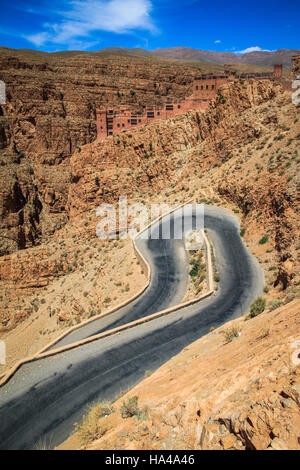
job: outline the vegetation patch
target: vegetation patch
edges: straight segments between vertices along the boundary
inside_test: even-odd
[[[85,445],[89,442],[100,438],[104,435],[107,430],[106,426],[105,426],[99,421],[102,417],[110,415],[113,411],[113,410],[108,402],[101,402],[90,406],[88,409],[87,414],[83,416],[82,424],[75,423],[75,427],[74,431],[78,436],[83,445]]]
[[[241,329],[240,329],[239,325],[235,325],[223,331],[225,342],[226,344],[232,342],[235,338],[239,337]]]
[[[133,396],[124,401],[123,402],[120,409],[121,417],[124,419],[132,417],[136,415],[138,415],[139,411],[138,404],[138,398],[137,396]]]
[[[268,243],[266,242],[270,239],[269,238],[268,236],[264,236],[259,240],[259,244],[264,245],[262,244]]]
[[[248,316],[245,318],[248,319],[253,318],[260,314],[265,310],[266,304],[266,299],[262,297],[257,297],[252,303],[250,306],[250,312]]]
[[[195,288],[196,294],[196,295],[201,291],[203,286],[202,285],[203,282],[206,278],[206,264],[204,260],[204,250],[192,250],[194,251],[190,251],[190,266],[191,268],[189,273],[192,279]]]

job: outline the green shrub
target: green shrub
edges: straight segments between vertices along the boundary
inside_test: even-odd
[[[280,306],[282,302],[282,300],[280,299],[276,299],[272,301],[269,304],[269,310],[272,311],[280,307]]]
[[[263,245],[264,244],[268,241],[269,237],[268,236],[264,236],[259,240],[259,244]]]
[[[240,236],[243,237],[246,231],[246,228],[242,228],[240,232]]]
[[[113,411],[108,402],[102,402],[89,406],[87,414],[83,416],[82,424],[75,423],[75,427],[74,432],[78,435],[81,442],[86,445],[89,442],[93,440],[98,439],[103,436],[107,429],[102,425],[99,424],[99,419],[103,417],[112,413]]]
[[[250,311],[249,318],[251,318],[255,317],[260,314],[265,310],[266,304],[266,299],[262,297],[257,297],[252,303],[250,306]]]
[[[221,104],[225,104],[226,102],[226,100],[223,95],[219,92],[218,99],[218,100]]]
[[[240,330],[239,326],[237,325],[235,326],[230,327],[232,328],[226,329],[226,330],[221,333],[223,333],[225,338],[225,342],[226,344],[232,341],[233,341],[233,339],[239,336]]]
[[[125,419],[133,416],[137,415],[139,411],[138,406],[138,397],[136,396],[132,396],[134,397],[129,398],[123,402],[120,409],[121,415],[121,417]]]
[[[198,272],[198,267],[194,266],[193,268],[189,273],[191,277],[193,277],[197,276]]]

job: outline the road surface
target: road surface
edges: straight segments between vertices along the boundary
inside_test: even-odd
[[[216,295],[167,315],[112,336],[98,340],[47,358],[23,365],[7,384],[0,388],[0,449],[34,449],[41,439],[52,447],[59,444],[68,437],[73,428],[74,422],[79,421],[88,403],[100,399],[114,400],[120,392],[133,386],[143,379],[146,370],[155,370],[189,344],[209,332],[211,326],[217,327],[229,320],[240,316],[247,311],[252,300],[261,294],[263,286],[263,274],[257,262],[240,239],[238,222],[228,211],[205,205],[204,223],[214,247],[215,256],[220,277],[219,288]],[[154,267],[157,254],[161,254],[161,246],[158,239],[153,244],[149,241],[140,241],[143,251]],[[170,264],[174,263],[174,285],[170,284],[166,291],[174,290],[179,299],[184,289],[184,278],[178,274],[177,262],[174,258]],[[161,241],[168,246],[167,256],[177,257],[177,240]],[[97,332],[110,326],[96,324]],[[91,331],[81,331],[82,337],[90,336]],[[163,305],[164,297],[163,293],[158,305]],[[120,321],[117,314],[113,321]],[[143,317],[143,309],[137,314]]]

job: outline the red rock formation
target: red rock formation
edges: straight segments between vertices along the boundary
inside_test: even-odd
[[[146,125],[156,120],[163,119],[167,119],[173,116],[185,113],[192,110],[207,110],[210,102],[216,98],[219,88],[227,82],[236,78],[243,79],[248,79],[252,78],[260,80],[264,79],[281,80],[282,76],[282,65],[274,65],[274,69],[273,74],[267,73],[257,73],[236,75],[234,72],[226,71],[222,74],[216,74],[204,75],[199,78],[195,78],[193,84],[193,94],[178,102],[166,102],[163,106],[155,107],[146,107],[143,112],[131,111],[127,107],[122,108],[100,109],[96,109],[97,133],[98,139],[103,139],[111,135],[120,133],[139,126]]]

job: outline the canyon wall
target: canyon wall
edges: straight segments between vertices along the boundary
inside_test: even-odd
[[[6,104],[0,105],[0,205],[2,237],[0,239],[0,254],[4,254],[35,245],[48,238],[68,220],[66,208],[70,178],[69,160],[72,154],[86,144],[96,139],[96,108],[108,105],[129,105],[137,108],[154,103],[158,105],[168,96],[179,98],[184,96],[190,91],[194,75],[205,70],[198,65],[185,66],[168,61],[135,57],[121,57],[114,55],[69,53],[49,54],[32,51],[22,51],[0,48],[0,79],[6,83]]]

